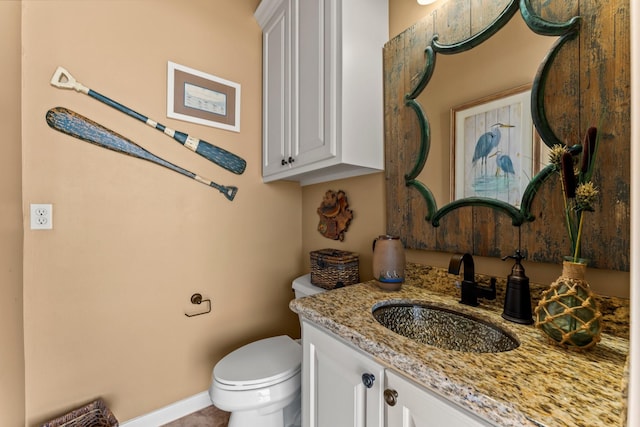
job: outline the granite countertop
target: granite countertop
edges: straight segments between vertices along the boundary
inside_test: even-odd
[[[458,276],[449,275],[446,270],[414,264],[407,266],[407,279],[398,292],[381,291],[374,280],[291,301],[290,308],[302,317],[326,329],[371,355],[379,363],[411,378],[416,382],[500,426],[590,427],[603,426],[620,426],[625,405],[622,396],[624,366],[628,354],[629,312],[628,300],[613,298],[598,298],[606,327],[599,343],[591,349],[583,352],[565,350],[550,344],[542,333],[531,325],[522,325],[506,321],[501,316],[505,284],[504,279],[498,279],[498,296],[496,301],[480,300],[479,308],[458,304],[459,290],[453,285]],[[379,324],[372,316],[371,309],[377,303],[391,300],[401,302],[427,302],[433,305],[452,308],[498,325],[515,335],[521,344],[516,350],[498,353],[469,353],[443,349],[419,343],[392,332]],[[531,283],[531,292],[534,308],[544,286]]]

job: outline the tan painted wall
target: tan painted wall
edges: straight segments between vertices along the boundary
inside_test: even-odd
[[[21,183],[21,111],[20,58],[21,4],[17,1],[0,2],[0,52],[2,56],[0,63],[0,75],[3,79],[3,83],[0,87],[0,127],[3,131],[2,153],[0,161],[0,262],[0,425],[10,427],[24,426],[25,401],[24,396],[24,373],[22,270]]]
[[[317,184],[303,187],[302,211],[303,251],[306,272],[310,271],[310,256],[308,252],[326,248],[330,248],[356,252],[359,256],[360,279],[364,281],[372,279],[372,243],[374,238],[385,233],[384,188],[384,173],[378,173],[322,184]],[[345,191],[353,217],[343,241],[333,240],[326,238],[317,231],[319,220],[317,211],[327,190]]]
[[[420,5],[414,0],[389,0],[389,24],[390,38],[393,38],[418,21],[427,16],[437,9],[444,0],[440,0],[433,4],[424,6]]]
[[[263,184],[261,180],[262,34],[253,14],[259,0],[231,2],[225,0],[51,1],[23,1],[23,106],[24,210],[31,203],[54,203],[54,230],[24,232],[24,296],[27,424],[35,425],[102,395],[121,422],[208,389],[213,364],[234,348],[255,339],[283,333],[299,335],[298,320],[288,308],[292,279],[302,272],[300,187],[290,183]],[[241,133],[166,119],[166,69],[168,60],[242,84]],[[239,186],[237,198],[231,203],[212,188],[152,164],[99,148],[50,129],[44,119],[47,109],[57,106],[70,108],[130,138],[161,157],[222,184]],[[56,66],[63,65],[83,84],[167,125],[231,150],[247,160],[247,171],[241,177],[225,171],[141,123],[82,94],[53,88],[49,83]],[[194,291],[213,301],[212,314],[188,319],[183,313],[205,308],[189,303]]]

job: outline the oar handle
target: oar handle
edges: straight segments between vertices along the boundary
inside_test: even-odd
[[[73,89],[79,92],[83,93],[88,94],[89,88],[85,87],[74,78],[64,67],[58,66],[50,82],[54,87],[65,89]]]
[[[235,197],[236,194],[238,190],[238,188],[234,186],[223,186],[218,184],[212,183],[212,185],[210,186],[217,188],[228,200],[232,201]]]
[[[98,93],[83,85],[74,78],[69,71],[64,68],[59,66],[54,73],[50,83],[57,88],[66,89],[72,89],[90,96],[130,116],[148,124],[155,128],[159,125],[156,122],[150,121],[150,119],[143,115],[107,97]]]

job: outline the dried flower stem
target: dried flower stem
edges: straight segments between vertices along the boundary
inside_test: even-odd
[[[555,165],[555,170],[559,173],[564,205],[565,223],[571,244],[571,251],[575,263],[581,256],[581,241],[584,219],[584,211],[594,211],[593,206],[598,195],[598,191],[591,180],[595,167],[595,159],[599,144],[600,133],[596,127],[590,127],[585,136],[584,141],[579,151],[560,145],[551,148],[550,162]],[[581,152],[582,157],[578,163],[578,169],[575,168],[574,155]]]
[[[574,246],[573,254],[574,262],[577,262],[581,255],[581,238],[583,226],[583,222],[584,216],[582,211],[580,211],[579,216],[580,216],[579,223],[578,231],[575,245]]]

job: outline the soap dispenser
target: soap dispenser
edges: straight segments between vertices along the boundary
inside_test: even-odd
[[[507,279],[505,302],[502,317],[507,320],[517,323],[524,324],[533,324],[529,283],[529,279],[525,274],[525,270],[520,261],[524,258],[521,254],[520,250],[516,250],[515,255],[503,257],[503,261],[510,258],[515,260],[515,263],[510,274]]]

